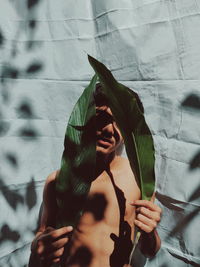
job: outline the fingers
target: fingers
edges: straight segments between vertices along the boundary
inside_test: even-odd
[[[146,200],[135,200],[135,201],[131,203],[131,205],[140,206],[146,207],[147,208],[153,211],[156,211],[160,213],[162,212],[161,208],[154,203],[150,201]]]
[[[152,231],[151,227],[150,227],[147,225],[146,225],[143,223],[137,220],[135,220],[135,225],[142,230],[147,233],[153,232]]]
[[[45,241],[53,242],[55,240],[59,238],[64,235],[66,235],[72,231],[73,229],[73,227],[71,226],[66,226],[68,227],[63,227],[59,229],[56,229],[56,230],[52,228],[53,230],[48,229],[52,227],[48,227],[44,232],[43,238],[41,238]]]
[[[136,209],[136,214],[141,214],[147,217],[147,218],[155,220],[157,222],[161,221],[160,220],[160,213],[156,211],[157,212],[153,211],[152,211],[147,208],[143,207],[140,207]]]
[[[72,226],[66,226],[68,227],[63,227],[59,229],[55,229],[51,227],[47,227],[44,232],[40,235],[38,236],[37,241],[36,250],[35,250],[41,261],[46,264],[48,263],[49,265],[53,263],[54,262],[58,262],[64,251],[64,246],[68,243],[69,239],[69,238],[68,234],[73,230]]]
[[[51,253],[45,255],[45,254],[40,256],[40,258],[42,261],[49,262],[58,262],[58,261],[61,257],[62,256],[64,251],[64,247],[63,247],[59,249],[58,249],[55,251],[54,251]],[[54,261],[55,260],[57,261]]]
[[[152,202],[147,200],[135,200],[131,205],[137,206],[136,210],[136,214],[135,225],[145,232],[148,233],[152,232],[157,226],[158,222],[160,221],[161,215],[161,208]]]
[[[141,214],[138,214],[136,218],[135,223],[138,227],[144,231],[149,233],[154,230],[157,226],[157,222],[155,221],[156,220],[150,219],[147,217]]]
[[[68,237],[64,237],[62,238],[57,240],[53,242],[48,244],[49,245],[42,244],[41,241],[38,241],[38,251],[37,251],[39,255],[45,255],[49,254],[53,251],[55,251],[63,247],[68,243],[69,239]]]

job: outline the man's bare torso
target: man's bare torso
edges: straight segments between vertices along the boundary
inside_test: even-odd
[[[134,234],[134,228],[135,208],[129,204],[140,197],[140,191],[137,185],[129,164],[128,160],[117,156],[112,163],[108,172],[104,171],[100,176],[93,181],[90,190],[84,213],[81,218],[79,225],[74,231],[71,242],[71,246],[68,259],[65,266],[70,267],[78,267],[82,266],[93,267],[98,267],[102,266],[107,267],[119,267],[126,266],[129,260],[129,256],[132,248],[132,242]]]
[[[132,248],[132,243],[134,235],[134,225],[137,225],[143,232],[140,239],[140,246],[142,253],[148,256],[154,256],[160,247],[160,239],[155,230],[158,222],[160,221],[161,209],[150,201],[144,200],[140,200],[140,191],[136,183],[135,178],[130,168],[129,161],[116,155],[117,151],[123,144],[123,138],[110,109],[107,102],[99,91],[99,98],[96,94],[96,166],[95,170],[97,178],[92,183],[84,208],[84,212],[80,219],[78,226],[74,229],[69,225],[55,229],[58,210],[56,199],[56,192],[55,187],[57,171],[49,175],[46,181],[43,194],[43,208],[40,225],[35,237],[31,245],[31,259],[37,259],[42,266],[50,266],[54,263],[61,262],[62,267],[129,267],[129,258]],[[151,243],[150,247],[146,246],[147,243]],[[76,203],[69,203],[70,206]]]

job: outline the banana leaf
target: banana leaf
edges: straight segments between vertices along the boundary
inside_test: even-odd
[[[96,136],[95,113],[95,105],[93,97],[93,93],[95,89],[97,78],[96,74],[92,79],[88,87],[84,91],[78,100],[71,114],[66,131],[64,145],[64,151],[62,157],[61,168],[56,181],[56,196],[58,208],[57,223],[58,228],[63,226],[70,225],[74,226],[77,224],[82,212],[85,201],[90,188],[91,182],[94,176],[96,156]]]
[[[154,154],[154,148],[152,136],[144,117],[143,110],[142,106],[140,105],[139,98],[136,93],[133,93],[130,89],[116,81],[112,74],[103,64],[92,57],[88,55],[88,60],[98,76],[99,80],[103,87],[103,90],[109,102],[110,107],[116,122],[118,126],[123,137],[127,154],[132,170],[135,175],[136,179],[141,191],[142,199],[146,199],[149,200],[153,194],[155,181],[154,165],[155,161]]]

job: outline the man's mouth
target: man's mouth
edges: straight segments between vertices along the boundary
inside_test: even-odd
[[[102,137],[98,137],[97,140],[97,144],[104,147],[105,148],[111,145],[112,144],[112,140],[108,138]]]

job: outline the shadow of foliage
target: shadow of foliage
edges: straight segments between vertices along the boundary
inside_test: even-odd
[[[37,140],[38,136],[37,131],[34,129],[28,128],[24,128],[20,130],[19,131],[18,133],[21,138],[26,141],[30,141]]]
[[[71,258],[68,263],[70,265],[74,265],[82,267],[88,267],[91,262],[92,258],[92,254],[90,250],[86,247],[84,246],[82,246],[80,247],[76,250],[74,254]]]
[[[16,155],[13,154],[15,153],[7,153],[6,152],[5,157],[10,165],[15,168],[18,168],[19,164],[18,166],[18,161]]]
[[[178,206],[177,205],[177,204],[181,204],[184,202],[177,200],[173,199],[170,197],[164,195],[157,192],[156,193],[156,197],[160,202],[163,205],[169,209],[177,211],[183,211],[183,208],[182,208]]]
[[[30,29],[35,29],[37,24],[37,21],[33,19],[29,20],[29,23],[28,24]]]
[[[185,258],[185,257],[174,253],[170,253],[173,257],[181,261],[182,263],[183,261],[184,267],[186,266],[188,267],[192,266],[195,267],[199,267],[200,265],[197,263],[189,259]],[[182,264],[181,266],[183,266]]]
[[[1,75],[1,82],[4,83],[5,81],[4,77],[5,78],[8,78],[17,79],[19,74],[19,70],[16,68],[12,66],[7,66],[3,67]]]
[[[0,111],[0,136],[5,136],[10,129],[11,123],[4,114],[7,114],[7,110],[12,109],[11,102],[13,99],[12,93],[17,79],[23,75],[25,78],[37,73],[43,69],[43,64],[40,60],[40,58],[32,60],[27,66],[21,62],[18,66],[15,60],[16,57],[20,58],[24,57],[22,48],[26,54],[28,52],[26,48],[33,49],[36,42],[34,40],[34,36],[37,25],[35,18],[36,5],[41,1],[39,0],[34,0],[16,1],[10,0],[11,7],[14,9],[19,16],[19,23],[11,25],[10,24],[11,30],[15,30],[13,36],[7,35],[7,30],[4,28],[0,29],[0,44],[1,58],[0,74],[1,98],[4,105],[1,106]],[[11,207],[19,217],[18,210],[19,206],[31,211],[36,204],[37,197],[35,187],[35,183],[33,179],[27,184],[26,188],[22,190],[23,192],[15,190],[15,187],[6,185],[6,181],[1,175],[0,184],[0,190],[3,200],[5,200],[7,208]],[[17,129],[20,138],[29,141],[35,141],[38,137],[38,132],[32,124],[31,119],[35,116],[30,101],[21,99],[18,107],[16,111],[21,118],[27,119],[26,125]],[[2,222],[1,227],[0,240],[3,244],[7,241],[17,242],[21,237],[18,231],[13,231],[6,223]],[[17,155],[17,149],[13,147],[13,151],[3,152],[3,160],[14,168],[14,171],[21,167]],[[16,260],[15,264],[10,258],[6,266],[22,266],[17,261],[17,257],[13,256]],[[28,41],[23,43],[26,45],[22,47],[20,40],[22,35],[24,34],[24,30],[27,37]],[[32,230],[28,227],[23,230],[27,232]],[[5,213],[4,218],[7,219]],[[20,181],[16,181],[17,184]]]
[[[177,224],[169,233],[167,237],[172,237],[176,235],[178,233],[184,232],[184,231],[194,218],[199,212],[200,211],[200,207],[197,206],[197,208],[179,220]],[[181,213],[185,210],[184,209],[183,207],[178,207],[177,204],[185,204],[185,202],[179,201],[166,196],[156,192],[156,197],[160,202],[164,206],[172,210],[173,210],[177,211]],[[198,197],[199,193],[199,187],[198,189],[194,191],[194,192],[189,199],[189,201],[191,201]]]
[[[32,8],[39,3],[40,0],[27,0],[27,5],[28,9],[31,9]]]
[[[190,170],[197,169],[195,168],[200,168],[200,151],[199,151],[190,162]]]
[[[191,202],[196,200],[199,199],[200,195],[200,184],[199,187],[196,188],[189,198],[189,200],[187,201]]]
[[[28,184],[26,190],[25,201],[30,211],[36,204],[37,202],[37,197],[35,187],[35,182],[33,178],[32,179]]]
[[[8,131],[10,127],[10,124],[8,122],[0,120],[0,136],[2,136],[6,135],[6,134]]]
[[[33,117],[33,112],[31,107],[31,103],[30,103],[26,100],[24,100],[24,102],[23,100],[17,109],[17,112],[20,117],[24,118],[29,119]]]
[[[183,108],[184,107],[191,108],[198,110],[200,110],[200,97],[194,94],[190,94],[182,103]],[[190,162],[190,167],[189,165],[190,170],[196,169],[196,168],[200,167],[200,152],[198,152]]]
[[[105,210],[107,205],[107,201],[104,195],[99,193],[96,193],[90,196],[89,196],[85,206],[84,211],[85,212],[89,211],[90,212],[93,214],[95,220],[97,221],[101,221],[104,217]]]
[[[4,42],[4,38],[2,32],[0,30],[0,46],[2,46]]]
[[[131,238],[131,228],[128,222],[124,220],[125,215],[126,201],[124,194],[124,193],[115,183],[113,175],[110,169],[106,169],[107,173],[109,176],[114,189],[118,204],[119,208],[120,215],[119,222],[119,232],[118,237],[116,234],[112,233],[110,234],[110,238],[113,240],[114,244],[114,248],[111,254],[109,259],[110,265],[111,267],[115,267],[116,266],[121,267],[129,263],[129,257],[132,250],[133,244]]]
[[[33,63],[29,66],[27,67],[26,72],[28,74],[34,73],[38,72],[42,70],[42,66],[43,66],[41,62],[35,62]]]
[[[194,94],[191,94],[188,96],[187,97],[182,103],[182,106],[191,108],[200,109],[200,97]]]
[[[180,232],[183,232],[187,225],[189,225],[189,224],[199,212],[200,211],[200,207],[197,207],[196,209],[187,215],[185,217],[181,219],[177,225],[178,226],[175,226],[169,234],[169,237],[171,237],[175,235]]]
[[[16,210],[18,204],[23,204],[24,202],[24,201],[23,197],[19,194],[11,190],[4,184],[2,180],[0,180],[0,190],[2,193],[2,194],[10,206],[15,210]]]
[[[4,224],[1,229],[0,242],[8,240],[15,242],[17,242],[20,238],[20,234],[16,231],[12,231],[8,225],[6,224]]]

